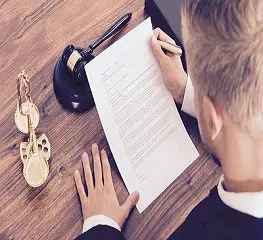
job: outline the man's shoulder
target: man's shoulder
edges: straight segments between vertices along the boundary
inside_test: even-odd
[[[196,239],[194,240],[217,239],[262,239],[258,236],[263,236],[263,219],[259,219],[235,210],[223,203],[218,194],[217,187],[216,187],[211,190],[209,195],[199,204],[195,207],[186,219],[184,223],[179,227],[171,237],[171,239],[177,239],[175,240],[185,239],[189,240]]]
[[[263,219],[256,218],[250,215],[243,213],[232,208],[227,205],[223,202],[219,196],[217,186],[212,189],[207,197],[196,206],[190,214],[189,217],[200,218],[200,216],[205,219],[216,220],[218,224],[218,222],[222,222],[224,224],[228,224],[226,223],[232,224],[232,223],[237,221],[238,219],[238,223],[243,222],[259,222],[263,223]]]

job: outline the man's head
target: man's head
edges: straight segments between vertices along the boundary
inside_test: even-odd
[[[238,128],[251,136],[256,137],[262,135],[263,129],[263,0],[185,0],[182,12],[182,28],[184,44],[186,52],[188,71],[192,79],[195,92],[195,101],[201,134],[205,142],[212,145],[229,128]]]

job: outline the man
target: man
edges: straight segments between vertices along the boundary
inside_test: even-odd
[[[169,238],[174,239],[263,239],[263,91],[263,0],[186,0],[182,10],[182,29],[184,45],[186,53],[188,72],[192,79],[192,83],[183,70],[180,58],[169,53],[165,54],[158,43],[157,38],[168,42],[175,43],[159,29],[154,30],[154,35],[151,42],[154,53],[159,62],[165,82],[172,93],[176,101],[183,104],[182,109],[197,116],[202,140],[219,159],[224,173],[218,185],[190,214],[182,225]],[[120,206],[116,197],[110,173],[110,168],[105,151],[99,154],[97,145],[93,145],[92,150],[94,158],[95,186],[92,179],[87,155],[83,154],[83,162],[88,190],[88,196],[85,192],[77,170],[75,177],[80,197],[84,219],[83,234],[77,239],[124,239],[120,230],[131,209],[138,200],[138,192],[130,195],[124,205]],[[193,94],[195,107],[193,107]]]

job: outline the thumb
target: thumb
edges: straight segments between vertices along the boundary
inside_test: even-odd
[[[129,195],[125,202],[122,206],[123,207],[125,216],[128,217],[129,214],[133,207],[138,203],[139,197],[139,193],[137,192],[133,192],[133,193]]]
[[[153,51],[154,56],[155,56],[159,63],[161,62],[162,58],[166,57],[166,56],[163,51],[159,43],[158,42],[157,37],[153,34],[152,38],[151,39],[151,47]]]

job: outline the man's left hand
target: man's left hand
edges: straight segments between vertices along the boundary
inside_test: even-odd
[[[94,164],[94,169],[95,181],[93,181],[92,173],[90,167],[88,154],[83,152],[82,159],[84,169],[85,179],[87,186],[88,192],[88,196],[85,191],[82,183],[80,174],[78,170],[76,170],[74,175],[78,193],[81,201],[82,210],[84,221],[88,218],[97,215],[103,215],[112,219],[122,228],[122,227],[128,216],[131,210],[137,203],[139,199],[139,193],[137,192],[132,193],[127,199],[123,205],[120,205],[116,195],[112,179],[110,166],[107,155],[105,150],[102,150],[100,155],[99,149],[97,144],[92,144],[92,152]]]

